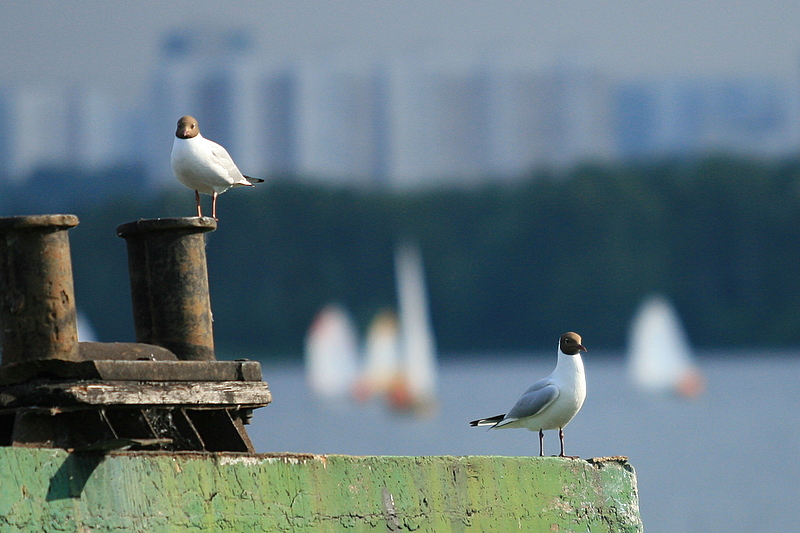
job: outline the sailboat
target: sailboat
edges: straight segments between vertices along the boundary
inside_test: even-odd
[[[693,351],[676,311],[668,299],[661,295],[653,295],[646,298],[640,306],[632,322],[627,357],[628,367],[631,379],[638,388],[647,392],[666,393],[673,393],[685,398],[696,398],[704,392],[705,382],[702,374],[694,361]]]
[[[399,348],[400,362],[396,376],[389,388],[387,397],[391,409],[401,411],[429,412],[436,403],[437,363],[435,340],[428,307],[428,299],[421,253],[418,244],[406,240],[398,245],[395,252],[396,283],[399,312],[400,340]]]
[[[400,336],[398,320],[396,314],[391,310],[386,309],[379,312],[373,319],[368,329],[364,345],[364,362],[362,371],[355,385],[353,393],[356,400],[360,402],[365,402],[377,397],[386,395],[397,376],[400,370]]]
[[[305,367],[308,386],[315,395],[323,399],[346,399],[350,394],[357,373],[358,339],[355,326],[349,314],[340,304],[328,304],[319,311],[311,325],[305,339]]]

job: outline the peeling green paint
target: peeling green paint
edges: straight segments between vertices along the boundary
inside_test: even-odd
[[[96,533],[118,531],[166,532],[195,531],[265,532],[340,531],[409,531],[464,532],[468,531],[641,532],[635,473],[623,458],[584,461],[551,457],[443,456],[420,457],[315,455],[288,454],[270,455],[138,452],[101,455],[70,454],[60,449],[0,448],[0,531],[41,532],[74,531]]]

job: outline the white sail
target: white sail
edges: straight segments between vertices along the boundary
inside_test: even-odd
[[[628,349],[628,364],[630,375],[635,385],[643,390],[654,392],[671,392],[686,397],[695,397],[702,393],[704,386],[703,378],[694,361],[693,351],[675,310],[668,300],[659,294],[645,298],[636,314],[632,324]]]
[[[319,312],[312,323],[305,340],[305,363],[307,383],[312,392],[323,399],[344,398],[349,397],[356,373],[358,342],[356,329],[351,318],[344,308],[335,304],[328,304]]]
[[[363,368],[355,387],[354,396],[358,401],[367,401],[374,397],[386,395],[400,372],[399,333],[398,321],[395,313],[389,310],[385,310],[378,313],[373,319],[368,329],[364,347],[364,363]]]
[[[401,338],[400,348],[401,358],[401,378],[390,397],[390,403],[397,409],[426,407],[435,403],[437,376],[437,362],[435,341],[428,306],[428,299],[421,253],[417,245],[409,242],[399,244],[395,253],[396,277]]]

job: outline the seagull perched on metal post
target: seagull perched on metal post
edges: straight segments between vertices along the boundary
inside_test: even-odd
[[[513,428],[520,427],[539,432],[540,456],[544,456],[544,431],[558,429],[561,447],[559,457],[566,457],[564,450],[564,428],[574,417],[582,407],[586,394],[586,384],[584,368],[580,353],[588,350],[581,344],[582,340],[578,333],[568,332],[560,337],[557,365],[555,369],[549,376],[534,383],[520,398],[515,405],[508,413],[470,422],[471,426],[491,426],[490,429]]]
[[[232,187],[252,186],[265,180],[246,176],[241,173],[224,147],[201,136],[196,118],[187,115],[179,118],[171,155],[171,164],[176,177],[182,184],[194,190],[197,206],[197,216],[202,217],[200,193],[212,195],[212,217],[217,221],[216,208],[217,197]]]

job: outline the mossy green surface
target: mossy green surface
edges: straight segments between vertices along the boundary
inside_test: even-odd
[[[549,531],[635,532],[642,531],[634,470],[624,459],[582,461],[552,457],[448,456],[410,457],[282,454],[270,455],[133,452],[107,455],[70,454],[62,450],[0,447],[0,531],[41,532],[137,532],[222,531],[239,532],[366,531]]]

